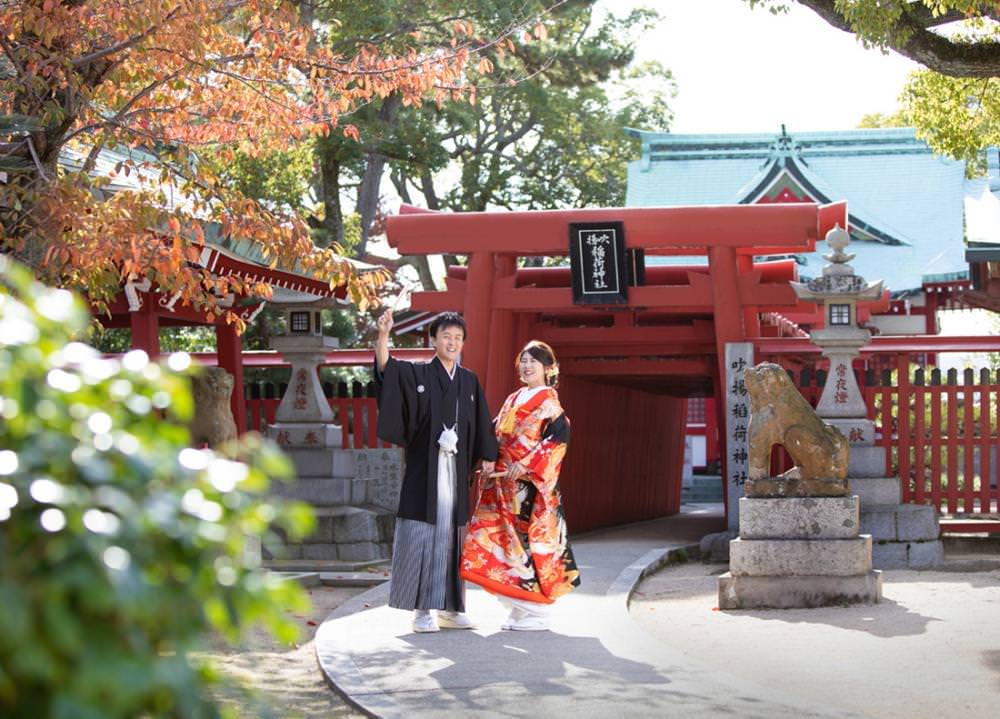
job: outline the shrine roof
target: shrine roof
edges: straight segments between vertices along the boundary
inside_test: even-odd
[[[893,294],[919,288],[923,283],[968,277],[963,244],[965,212],[962,204],[972,187],[965,179],[965,163],[935,155],[910,127],[803,133],[721,134],[680,134],[627,130],[642,142],[641,157],[629,163],[626,206],[743,204],[787,200],[775,192],[785,186],[792,188],[791,194],[819,202],[847,200],[853,241],[849,251],[856,254],[855,270],[870,280],[883,279]],[[801,277],[819,276],[826,247],[818,244],[816,252],[799,256]]]

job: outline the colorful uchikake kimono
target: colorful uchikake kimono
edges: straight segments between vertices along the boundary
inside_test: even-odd
[[[507,398],[497,418],[496,428],[500,456],[495,471],[506,471],[512,462],[520,461],[528,470],[520,479],[482,477],[480,501],[470,522],[462,552],[461,576],[499,596],[547,605],[580,584],[579,573],[569,544],[557,481],[569,438],[569,424],[553,387],[521,388]]]

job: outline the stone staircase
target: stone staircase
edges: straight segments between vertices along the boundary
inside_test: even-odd
[[[851,442],[848,474],[853,492],[860,498],[860,513],[861,533],[872,535],[872,565],[878,569],[928,569],[943,563],[944,554],[937,514],[932,506],[924,505],[901,504],[900,478],[896,477],[884,477],[885,447],[874,446],[871,437],[866,437],[859,442]]]
[[[297,479],[287,483],[275,483],[273,493],[285,498],[303,501],[313,506],[317,521],[316,531],[300,543],[285,543],[281,557],[268,557],[264,559],[302,560],[322,560],[334,562],[368,562],[387,559],[391,556],[395,519],[394,513],[401,480],[402,449],[358,450],[334,448],[285,448],[286,452],[295,464]]]
[[[717,475],[694,475],[688,484],[682,487],[681,504],[704,503],[719,503],[723,502],[721,477]]]
[[[860,477],[851,479],[852,489],[861,501],[860,521],[862,533],[872,535],[872,551],[873,567],[881,569],[909,568],[914,569],[928,569],[943,563],[944,555],[937,515],[933,507],[926,505],[900,504],[900,481],[898,477]]]

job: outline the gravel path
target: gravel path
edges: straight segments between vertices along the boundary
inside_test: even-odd
[[[876,605],[795,610],[718,611],[717,578],[726,566],[694,563],[665,568],[642,581],[633,597],[629,612],[636,622],[658,640],[692,658],[784,694],[792,693],[807,701],[883,719],[972,719],[997,717],[1000,705],[1000,571],[965,572],[888,570],[884,574],[884,600]]]

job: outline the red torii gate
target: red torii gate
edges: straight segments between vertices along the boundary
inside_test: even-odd
[[[513,388],[513,355],[530,337],[546,340],[557,350],[565,379],[561,393],[574,424],[574,449],[567,458],[566,500],[575,530],[678,512],[687,396],[714,395],[720,412],[724,410],[724,344],[759,339],[761,313],[813,313],[810,305],[801,305],[788,283],[798,277],[792,260],[754,263],[753,257],[814,251],[816,241],[836,225],[847,227],[847,206],[844,202],[827,205],[809,203],[702,207],[616,208],[510,212],[437,213],[406,206],[386,223],[389,242],[402,254],[467,254],[468,268],[451,268],[446,291],[414,293],[412,307],[422,311],[462,310],[471,332],[462,361],[483,379],[492,408]],[[568,268],[517,268],[518,257],[569,255],[569,223],[622,221],[626,248],[640,248],[648,255],[708,256],[708,265],[648,267],[644,285],[628,287],[628,304],[608,306],[574,305]],[[635,432],[630,421],[641,417],[643,430],[656,425],[662,432]],[[627,478],[629,492],[612,491],[608,485]],[[617,433],[618,448],[609,447],[609,433]]]

